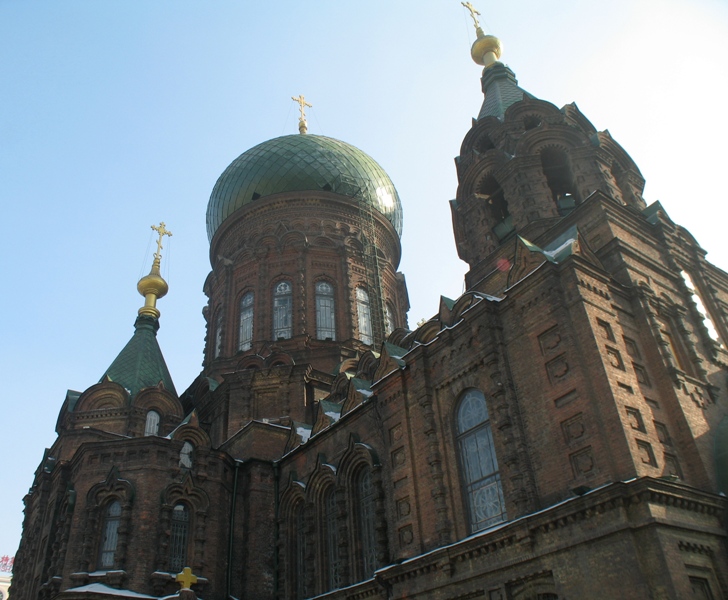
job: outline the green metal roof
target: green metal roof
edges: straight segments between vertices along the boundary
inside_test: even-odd
[[[232,162],[222,174],[213,189],[207,208],[207,230],[210,241],[226,218],[243,206],[276,193],[302,191],[330,191],[362,201],[382,214],[391,222],[399,236],[402,231],[402,208],[396,189],[386,172],[368,155],[354,146],[332,138],[309,134],[284,136],[266,141],[245,152]]]
[[[512,105],[526,98],[533,98],[533,96],[518,86],[516,76],[510,68],[501,63],[497,62],[485,70],[481,79],[483,91],[485,98],[477,120],[490,116],[494,116],[503,121],[506,110]]]
[[[101,378],[100,383],[107,379],[120,384],[129,391],[133,399],[141,389],[157,386],[161,381],[167,390],[176,395],[176,391],[156,338],[156,333],[159,328],[159,323],[157,319],[149,316],[138,316],[135,323],[135,333]]]

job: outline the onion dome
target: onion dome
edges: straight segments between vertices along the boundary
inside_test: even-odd
[[[399,236],[402,230],[402,210],[400,200],[392,181],[380,165],[364,152],[347,143],[329,137],[308,134],[304,135],[288,135],[266,141],[245,152],[232,162],[219,178],[212,192],[207,209],[207,230],[210,241],[221,224],[237,210],[256,201],[278,193],[310,191],[323,191],[336,193],[361,202],[365,207],[379,211],[392,225]]]

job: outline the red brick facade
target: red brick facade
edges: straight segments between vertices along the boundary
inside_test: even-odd
[[[724,474],[716,450],[727,414],[728,275],[705,261],[705,253],[687,231],[672,222],[659,204],[644,205],[640,171],[607,132],[597,132],[573,104],[561,109],[526,95],[496,115],[482,115],[465,138],[457,161],[459,188],[452,209],[458,253],[470,264],[465,295],[454,301],[443,297],[437,315],[411,332],[406,328],[407,294],[399,264],[400,241],[390,222],[353,199],[328,191],[287,192],[256,200],[229,216],[210,244],[213,269],[206,282],[208,331],[203,372],[179,399],[160,385],[131,396],[122,385],[106,381],[68,398],[59,418],[58,438],[44,458],[26,502],[26,515],[12,591],[17,599],[88,598],[83,586],[94,582],[155,597],[173,593],[172,564],[179,558],[199,576],[198,595],[211,600],[231,598],[292,599],[307,597],[532,600],[624,598],[716,598],[728,596]],[[317,281],[332,286],[334,335],[320,340]],[[290,334],[273,338],[278,283],[290,283]],[[357,288],[369,290],[374,345],[363,344]],[[254,293],[250,347],[242,347],[242,298]],[[484,76],[485,94],[499,77],[518,91],[508,69],[497,63]],[[144,435],[150,410],[161,415],[157,435]],[[394,327],[385,340],[387,309]],[[718,339],[701,313],[706,310]]]

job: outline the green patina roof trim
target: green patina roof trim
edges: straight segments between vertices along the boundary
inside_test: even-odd
[[[354,146],[332,138],[308,134],[302,135],[298,134],[279,137],[262,143],[245,152],[232,162],[222,174],[213,189],[207,208],[207,230],[210,241],[223,222],[238,209],[259,199],[279,193],[301,191],[329,191],[358,200],[375,209],[391,222],[399,236],[402,231],[402,209],[400,199],[391,180],[382,167],[368,155]]]
[[[445,305],[449,310],[453,309],[456,303],[456,301],[441,295],[441,302],[445,304]]]
[[[176,395],[176,391],[156,337],[156,332],[159,327],[158,319],[147,316],[138,316],[135,323],[135,333],[100,379],[101,382],[108,380],[118,383],[128,390],[133,399],[143,388],[155,387],[161,382],[167,390]]]
[[[642,213],[646,219],[650,224],[655,225],[658,221],[658,212],[663,212],[663,214],[668,215],[659,201],[655,201],[644,209]]]

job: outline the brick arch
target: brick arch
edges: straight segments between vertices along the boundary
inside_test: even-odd
[[[497,150],[491,150],[477,160],[472,162],[471,164],[459,178],[459,183],[456,196],[459,201],[463,201],[474,193],[479,193],[484,183],[489,177],[493,177],[502,188],[502,184],[496,175],[500,169],[508,163],[509,158],[503,151]]]
[[[414,341],[424,344],[429,342],[436,338],[442,329],[442,323],[437,319],[432,319],[424,324],[415,331]]]
[[[183,414],[183,410],[181,404],[177,398],[163,388],[145,388],[139,392],[132,402],[134,407],[144,410],[156,410],[164,416],[182,418]]]
[[[116,408],[125,408],[129,400],[129,395],[125,389],[118,383],[107,379],[92,386],[81,395],[74,409],[74,413]]]
[[[321,495],[331,486],[337,484],[337,470],[335,466],[324,462],[323,457],[319,456],[316,467],[309,477],[306,487],[305,496],[307,502],[317,503],[321,500]]]
[[[555,125],[550,124],[524,132],[515,148],[515,156],[526,156],[538,154],[543,150],[547,148],[560,149],[568,154],[572,148],[589,146],[589,138],[583,133],[572,127],[565,125]]]
[[[564,115],[555,105],[547,101],[535,98],[527,98],[509,106],[504,115],[504,122],[508,124],[519,122],[530,116],[537,116],[543,119],[548,119],[564,121]]]
[[[211,443],[210,438],[206,432],[198,426],[188,423],[180,426],[171,434],[171,438],[176,441],[184,442],[186,441],[191,443],[196,448],[204,447],[205,448],[211,448]]]

